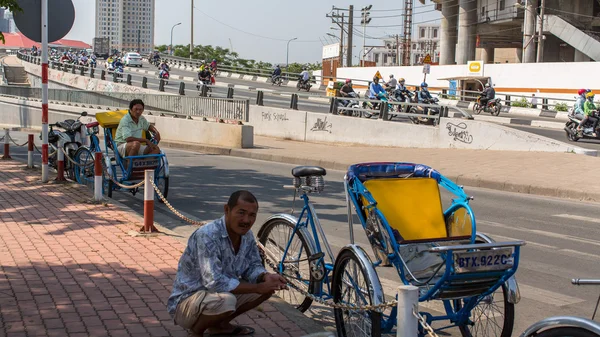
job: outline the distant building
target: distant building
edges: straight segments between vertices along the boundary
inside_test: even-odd
[[[155,0],[96,0],[96,10],[95,37],[106,37],[110,38],[111,50],[128,51],[137,51],[141,53],[149,53],[153,50],[154,40]]]
[[[418,25],[412,37],[411,46],[411,65],[416,65],[421,64],[424,58],[428,53],[431,57],[433,63],[437,63],[439,59],[440,25]],[[398,63],[397,52],[402,58],[403,48],[401,35],[398,40],[391,38],[383,39],[383,46],[375,46],[369,51],[365,58],[368,61],[375,62],[377,66],[394,66],[402,63],[402,59]],[[396,45],[397,40],[400,46]]]
[[[0,32],[6,33],[10,33],[15,32],[16,28],[16,26],[14,22],[13,16],[11,12],[4,8],[0,8]]]

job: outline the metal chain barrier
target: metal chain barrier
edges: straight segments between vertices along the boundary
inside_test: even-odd
[[[92,159],[92,162],[85,164],[80,164],[75,161],[71,158],[69,156],[66,151],[62,148],[60,148],[60,151],[64,154],[65,158],[74,165],[84,168],[94,165],[94,159]]]
[[[414,306],[412,311],[413,315],[417,318],[419,324],[423,329],[423,330],[427,332],[427,336],[430,337],[439,337],[435,332],[432,327],[428,324],[425,318],[417,312],[417,310],[416,306]]]
[[[22,147],[28,144],[28,141],[24,142],[26,143],[21,144],[17,144],[14,139],[10,136],[10,133],[9,135],[8,134],[9,138],[9,139],[14,145],[18,147]],[[3,137],[2,137],[3,139],[5,138]]]
[[[116,180],[110,173],[108,170],[104,161],[102,161],[102,167],[103,171],[113,183],[121,188],[126,189],[133,189],[138,188],[144,185],[145,181],[143,180],[140,182],[136,184],[132,185],[125,185]]]
[[[183,220],[191,224],[201,226],[205,224],[206,223],[190,219],[182,214],[178,211],[170,204],[156,185],[154,181],[151,181],[152,186],[156,192],[159,198],[172,212]]]

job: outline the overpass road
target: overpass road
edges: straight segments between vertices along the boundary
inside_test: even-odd
[[[516,322],[513,335],[516,336],[532,323],[546,317],[557,315],[575,315],[590,317],[600,289],[589,287],[578,287],[570,285],[570,278],[600,278],[598,267],[600,259],[600,209],[597,204],[473,188],[466,186],[465,190],[475,198],[472,203],[478,222],[478,230],[489,234],[498,241],[525,240],[528,244],[523,248],[521,262],[517,276],[520,286],[522,300],[516,307]],[[197,219],[210,220],[219,217],[228,196],[237,189],[250,189],[257,197],[260,204],[260,214],[254,229],[255,234],[262,223],[272,213],[289,212],[292,205],[292,193],[280,187],[291,182],[290,170],[293,166],[285,164],[167,149],[171,173],[170,179],[169,200],[175,208]],[[335,253],[349,241],[342,181],[344,172],[331,170],[327,172],[325,192],[311,196],[321,220],[327,237]],[[197,228],[186,224],[173,216],[165,206],[157,203],[156,221],[176,232],[183,241]],[[378,271],[387,294],[392,296],[399,281],[395,270],[381,267]],[[143,214],[142,201],[143,195],[132,196],[125,192],[114,192],[115,199],[129,206],[137,212]],[[331,330],[333,326],[331,310],[316,306],[307,313]],[[370,247],[362,229],[359,225],[354,225],[357,243],[371,253]],[[425,311],[440,311],[439,303],[432,302],[419,304]],[[26,154],[22,148],[12,150],[15,158],[26,159]],[[25,133],[13,132],[13,137],[19,143],[26,139]],[[447,335],[460,336],[459,332],[450,330]],[[443,202],[448,203],[448,194],[442,194]]]

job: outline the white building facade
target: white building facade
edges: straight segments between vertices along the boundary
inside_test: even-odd
[[[154,44],[154,38],[155,0],[96,0],[96,14],[95,37],[106,37],[110,38],[111,50],[117,50],[126,52],[131,51],[138,51],[143,54],[149,53],[153,50]]]
[[[437,63],[439,59],[440,25],[418,25],[413,34],[411,44],[411,65],[416,65],[421,64],[426,55],[430,53],[433,63]],[[377,66],[395,66],[402,63],[402,54],[403,50],[402,39],[389,38],[383,40],[383,46],[377,46],[372,48],[365,57],[365,60],[375,62]],[[397,52],[400,56],[400,60],[397,59]],[[397,48],[397,40],[400,45]]]

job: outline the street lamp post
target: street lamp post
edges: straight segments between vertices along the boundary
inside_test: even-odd
[[[174,25],[173,26],[171,30],[171,34],[170,51],[170,55],[173,55],[173,30],[176,26],[181,25],[181,21],[180,23],[178,23]]]
[[[290,42],[297,39],[297,37],[291,39],[287,42],[286,57],[286,72],[290,71],[289,70],[289,46]],[[289,80],[289,74],[286,75],[287,79]]]

